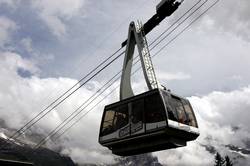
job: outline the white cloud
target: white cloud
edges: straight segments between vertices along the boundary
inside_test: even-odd
[[[46,0],[40,0],[36,1],[32,1],[32,6],[36,9],[39,14],[41,19],[45,22],[53,34],[59,37],[66,35],[67,29],[63,19],[69,19],[76,15],[80,13],[84,3],[84,0],[52,0],[54,1]]]
[[[0,67],[1,74],[7,74],[9,73],[13,75],[16,74],[16,70],[19,68],[24,68],[22,69],[28,70],[33,73],[35,73],[39,70],[33,63],[28,60],[23,58],[19,55],[13,52],[0,52],[0,63],[1,69]],[[2,79],[4,78],[3,76]]]
[[[163,73],[159,73],[158,76],[159,79],[171,81],[172,80],[182,80],[189,79],[192,77],[188,74],[186,74],[181,72],[173,73],[169,73],[165,72]]]
[[[106,164],[110,164],[114,163],[114,157],[111,155],[107,153],[106,154],[102,153],[100,153],[100,151],[88,149],[87,147],[86,149],[75,147],[68,150],[68,152],[62,152],[65,154],[70,154],[73,160],[78,163],[90,163],[101,164],[105,163]]]
[[[219,124],[228,125],[243,126],[247,126],[249,123],[248,117],[250,116],[250,112],[248,110],[250,107],[250,100],[249,102],[250,94],[250,87],[246,87],[239,90],[237,90],[225,93],[223,92],[214,92],[205,97],[201,99],[194,97],[190,99],[196,103],[202,103],[204,102],[204,101],[209,103],[210,105],[209,107],[205,107],[208,111],[208,109],[214,113],[214,117],[208,116],[209,112],[207,111],[199,111],[199,112],[202,116],[202,118],[208,118]],[[203,108],[201,104],[199,105],[195,105],[202,108]],[[199,108],[196,109],[199,110]]]
[[[34,116],[57,97],[77,82],[77,80],[66,78],[40,78],[35,75],[28,78],[24,78],[18,75],[17,69],[22,68],[31,72],[35,72],[38,70],[35,65],[31,61],[21,58],[21,56],[17,54],[8,52],[2,52],[0,55],[0,109],[0,113],[1,119],[4,119],[7,125],[11,128],[18,129]],[[107,150],[98,144],[98,137],[100,121],[103,107],[99,106],[90,114],[83,119],[81,124],[80,123],[68,133],[61,137],[61,141],[56,141],[58,144],[56,146],[64,147],[63,153],[68,154],[77,162],[84,162],[109,163],[113,162],[113,157],[110,152],[106,153]],[[92,82],[95,86],[90,89],[86,88],[82,88],[66,101],[58,107],[47,116],[32,129],[32,132],[39,134],[48,133],[60,123],[84,101],[86,101],[100,85],[96,82]],[[55,147],[55,143],[51,143],[51,147]],[[50,145],[51,141],[47,143]],[[89,109],[93,104],[88,107]],[[60,143],[62,140],[63,144]],[[84,157],[79,157],[84,155]]]
[[[213,160],[214,156],[207,151],[206,150],[204,147],[202,147],[195,143],[188,143],[187,147],[181,148],[174,150],[170,150],[154,153],[158,158],[160,163],[165,164],[171,166],[188,166],[192,165],[195,166],[202,165],[206,166],[211,165],[213,164]]]
[[[0,47],[3,47],[5,43],[6,45],[7,41],[8,43],[10,39],[10,33],[18,28],[17,27],[17,26],[14,21],[13,21],[6,17],[2,16],[0,16]]]

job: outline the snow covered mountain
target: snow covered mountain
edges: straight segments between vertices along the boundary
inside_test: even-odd
[[[9,141],[7,136],[2,132],[0,132],[0,159],[20,161],[33,163],[36,166],[53,166],[57,165],[64,166],[75,166],[74,162],[72,161],[70,157],[64,156],[58,153],[45,148],[33,149],[27,144],[21,143],[20,141],[14,140]]]

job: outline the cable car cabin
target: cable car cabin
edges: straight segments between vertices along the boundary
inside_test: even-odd
[[[159,89],[159,84],[156,77],[145,34],[152,30],[157,25],[166,17],[171,15],[178,7],[182,1],[178,2],[175,0],[162,0],[160,4],[157,7],[157,14],[152,17],[144,26],[140,22],[136,24],[132,21],[129,26],[128,37],[126,42],[126,49],[123,64],[120,87],[120,101],[106,106],[104,110],[99,136],[99,143],[104,146],[108,147],[115,155],[126,156],[174,148],[186,146],[187,141],[195,140],[199,135],[197,122],[191,106],[188,100],[173,94],[168,91]],[[133,96],[133,92],[131,84],[131,74],[133,63],[135,45],[137,46],[144,77],[149,90],[146,92],[139,95]]]
[[[126,156],[174,148],[186,146],[186,142],[194,140],[199,136],[198,125],[192,108],[188,100],[173,94],[171,92],[159,89],[155,89],[145,93],[125,99],[119,102],[108,105],[105,107],[102,119],[99,136],[99,143],[104,146],[108,147],[112,152],[114,154],[122,156]]]

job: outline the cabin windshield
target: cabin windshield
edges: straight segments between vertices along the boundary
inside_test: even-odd
[[[168,118],[171,120],[181,123],[191,126],[197,127],[197,125],[192,108],[188,101],[185,100],[180,98],[173,95],[171,95],[171,98],[167,93],[163,93],[163,95],[164,99],[168,106],[167,108],[168,114]]]

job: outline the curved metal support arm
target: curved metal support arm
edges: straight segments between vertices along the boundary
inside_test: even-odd
[[[128,36],[128,40],[123,64],[123,68],[122,72],[120,88],[120,100],[126,99],[126,98],[134,96],[134,95],[131,84],[131,71],[133,63],[133,58],[135,47],[136,44],[138,49],[138,50],[140,57],[142,67],[145,80],[147,85],[150,91],[151,90],[157,88],[158,88],[158,83],[154,72],[153,65],[151,60],[147,43],[146,38],[143,32],[142,24],[139,24],[137,27],[134,22],[131,22],[129,27]]]

